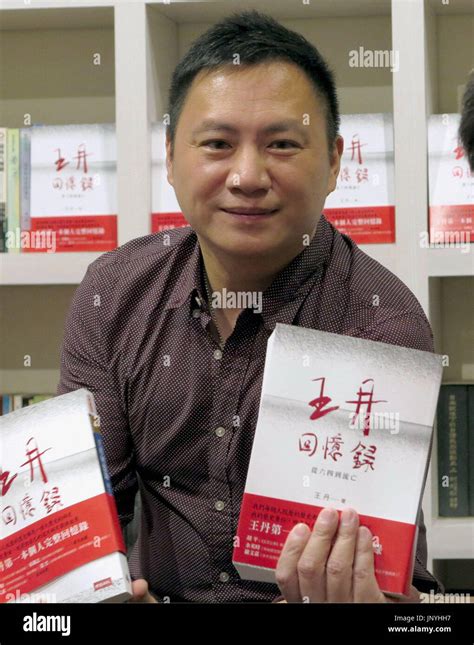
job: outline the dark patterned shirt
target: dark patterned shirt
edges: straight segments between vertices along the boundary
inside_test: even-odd
[[[142,505],[139,536],[128,558],[132,579],[145,578],[155,596],[173,601],[219,602],[273,601],[281,594],[276,584],[241,580],[232,563],[232,553],[258,412],[267,339],[278,322],[364,338],[433,352],[432,330],[420,305],[406,285],[321,217],[312,242],[281,271],[263,293],[261,314],[249,308],[242,310],[222,352],[209,329],[210,318],[202,277],[202,256],[196,233],[190,226],[137,238],[99,257],[89,267],[74,296],[65,327],[58,395],[84,386],[94,394],[101,423],[106,456],[122,527],[132,520],[135,495],[140,490]],[[443,589],[427,570],[426,530],[421,512],[413,583],[419,590]]]

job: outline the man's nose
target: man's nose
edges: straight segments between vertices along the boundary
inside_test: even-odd
[[[246,192],[253,192],[260,189],[264,189],[268,190],[271,186],[271,180],[268,171],[264,154],[254,146],[246,146],[236,152],[233,156],[233,163],[228,175],[226,184],[229,189],[237,187]]]

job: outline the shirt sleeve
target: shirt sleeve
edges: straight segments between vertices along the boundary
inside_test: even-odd
[[[425,315],[420,310],[420,313],[403,313],[396,315],[388,315],[382,314],[375,323],[356,335],[363,338],[424,351],[434,352],[434,340],[431,327]],[[441,582],[434,577],[427,569],[427,547],[426,528],[422,508],[420,508],[418,519],[418,536],[412,584],[420,591],[425,592],[432,590],[436,593],[444,593],[444,588]]]
[[[108,352],[101,338],[100,307],[100,297],[94,284],[94,270],[91,264],[81,283],[75,291],[66,320],[60,360],[60,379],[56,394],[60,395],[84,387],[93,393],[98,414],[106,459],[122,529],[132,520],[134,511],[134,502],[138,484],[135,468],[135,458],[131,434],[129,430],[127,413],[120,395],[120,387],[117,379],[109,367],[107,358]]]

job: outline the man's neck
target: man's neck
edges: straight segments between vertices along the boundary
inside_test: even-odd
[[[305,246],[296,247],[292,250],[287,249],[285,253],[281,252],[271,257],[266,258],[262,256],[252,258],[221,254],[212,250],[205,244],[200,241],[200,246],[206,271],[212,290],[221,292],[225,288],[227,292],[263,292],[270,286],[278,274],[300,253],[304,250]]]

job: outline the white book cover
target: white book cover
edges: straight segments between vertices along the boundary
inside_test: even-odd
[[[430,115],[428,125],[429,181],[429,217],[430,241],[434,243],[439,242],[469,242],[474,241],[474,173],[470,170],[466,153],[462,146],[458,136],[461,115],[455,114]]]
[[[34,126],[30,127],[31,183],[31,201],[30,205],[31,231],[30,237],[24,236],[24,251],[34,252],[59,251],[108,251],[117,247],[117,210],[116,137],[114,124],[82,124],[78,125]],[[46,240],[46,233],[51,238]]]
[[[7,252],[6,241],[5,237],[7,230],[7,217],[6,213],[7,201],[7,128],[4,127],[0,127],[0,252]]]
[[[357,243],[391,243],[395,241],[394,149],[393,138],[393,115],[388,113],[375,113],[373,114],[361,114],[341,115],[340,133],[344,140],[344,149],[336,189],[326,198],[324,213],[327,218],[338,230],[348,235]]]
[[[274,570],[286,538],[294,525],[301,521],[312,527],[320,509],[330,506],[340,511],[350,506],[359,514],[361,525],[367,526],[373,534],[376,577],[383,592],[403,595],[411,581],[417,530],[416,524],[430,454],[433,425],[442,372],[441,357],[435,354],[357,338],[278,323],[268,342],[259,413],[238,527],[238,543],[234,551],[233,562],[242,578],[275,583]]]
[[[1,469],[0,474],[1,507],[0,530],[0,603],[17,602],[122,602],[131,597],[131,584],[124,542],[106,464],[99,423],[92,393],[84,388],[12,412],[0,418]]]
[[[165,138],[166,128],[164,124],[158,122],[152,124],[151,130],[152,180],[152,231],[153,233],[172,228],[185,226],[189,226],[182,213],[173,187],[169,183],[167,179],[166,162],[166,153]]]

